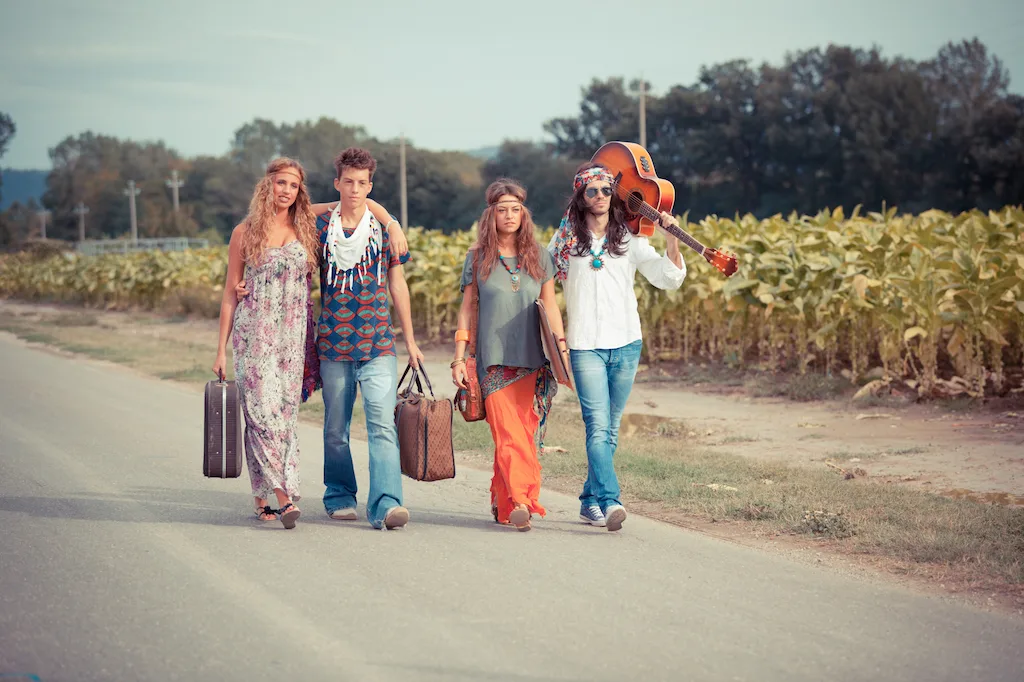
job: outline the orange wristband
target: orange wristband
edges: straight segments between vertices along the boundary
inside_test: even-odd
[[[469,331],[461,329],[456,331],[455,336],[455,342],[464,341],[469,342]]]

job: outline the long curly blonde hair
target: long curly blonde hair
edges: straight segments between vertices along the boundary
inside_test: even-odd
[[[318,238],[316,228],[316,218],[312,211],[308,191],[305,184],[306,176],[303,166],[298,162],[288,157],[280,157],[271,161],[267,166],[265,175],[256,184],[245,222],[245,229],[241,245],[241,251],[244,262],[251,264],[260,264],[266,252],[268,235],[276,214],[273,190],[274,176],[279,172],[289,168],[297,171],[300,177],[299,189],[295,200],[289,209],[289,216],[298,239],[306,250],[308,267],[312,270],[318,265]]]

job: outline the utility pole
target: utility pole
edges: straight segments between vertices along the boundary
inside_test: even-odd
[[[51,212],[45,209],[40,209],[37,213],[41,220],[41,239],[45,240],[47,237],[46,233],[47,219]]]
[[[179,189],[185,184],[183,180],[179,179],[178,172],[177,170],[172,170],[172,174],[171,179],[167,180],[165,184],[172,189],[173,207],[174,212],[177,214],[179,210]]]
[[[400,138],[400,207],[401,223],[403,230],[408,230],[407,199],[406,157],[404,132]]]
[[[172,189],[173,209],[174,213],[173,218],[175,226],[175,232],[177,236],[181,234],[179,219],[179,190],[185,183],[179,179],[178,170],[172,170],[171,178],[164,183]]]
[[[134,180],[129,180],[127,184],[127,188],[123,190],[123,194],[129,197],[131,232],[131,238],[133,245],[137,244],[138,238],[136,203],[135,197],[141,193],[140,189],[136,187]]]
[[[85,241],[86,226],[85,219],[86,214],[89,213],[89,208],[80,201],[72,211],[78,216],[78,224],[79,240],[80,242]]]
[[[640,81],[639,104],[639,127],[640,145],[646,149],[646,122],[645,83],[642,75]]]

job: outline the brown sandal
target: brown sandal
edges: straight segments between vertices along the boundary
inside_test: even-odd
[[[531,530],[531,526],[530,522],[531,516],[530,512],[524,504],[519,504],[511,513],[509,517],[509,522],[521,532],[525,532]]]

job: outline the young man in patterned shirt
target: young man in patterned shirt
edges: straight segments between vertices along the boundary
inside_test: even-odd
[[[410,254],[399,257],[391,252],[387,226],[381,226],[366,205],[377,163],[365,149],[351,148],[342,151],[335,160],[336,179],[333,184],[340,194],[340,203],[331,211],[318,215],[317,226],[321,254],[320,271],[322,311],[318,325],[317,339],[325,407],[324,442],[324,506],[330,518],[338,520],[355,520],[357,487],[350,447],[350,428],[357,385],[362,395],[369,443],[369,488],[366,508],[368,521],[376,528],[397,529],[408,523],[409,513],[402,505],[402,484],[397,430],[394,417],[397,395],[398,370],[394,336],[388,305],[388,291],[394,304],[410,363],[417,368],[424,358],[415,341],[411,317],[410,296],[403,268]]]

